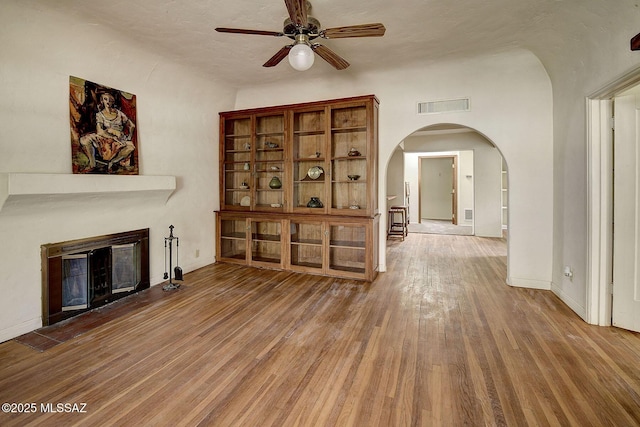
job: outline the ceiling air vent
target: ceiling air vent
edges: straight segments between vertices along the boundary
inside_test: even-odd
[[[418,114],[429,114],[451,112],[457,112],[470,111],[470,98],[460,98],[458,99],[454,99],[422,102],[418,103]]]

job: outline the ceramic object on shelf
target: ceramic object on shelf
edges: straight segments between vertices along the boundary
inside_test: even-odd
[[[359,179],[360,177],[360,175],[357,175],[351,174],[349,175],[348,176],[349,180],[350,180],[354,181]]]
[[[243,189],[249,189],[249,185],[244,181],[240,184],[240,188]]]
[[[240,204],[240,206],[246,206],[244,207],[250,206],[250,198],[249,196],[245,196],[241,199]]]
[[[279,203],[273,203],[272,202],[271,207],[278,208],[282,207],[283,205]]]
[[[269,183],[269,187],[273,189],[279,189],[282,187],[282,183],[280,180],[277,176],[273,176]]]
[[[322,202],[320,201],[318,197],[311,197],[308,203],[307,202],[307,207],[312,208],[322,208],[323,206]]]
[[[356,151],[355,147],[353,147],[349,150],[348,155],[348,156],[353,157],[360,156],[361,154],[357,149]]]
[[[318,179],[323,173],[324,172],[322,168],[318,166],[314,166],[309,169],[307,175],[312,179]]]
[[[250,165],[247,161],[245,164],[244,162],[243,168],[245,171],[249,171],[250,169]]]
[[[265,146],[272,149],[274,148],[278,148],[278,144],[273,142],[267,141],[266,143],[265,141]]]

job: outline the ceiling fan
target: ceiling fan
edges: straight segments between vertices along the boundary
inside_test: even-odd
[[[307,0],[284,0],[290,17],[285,20],[282,32],[217,27],[216,31],[226,33],[261,35],[280,37],[284,36],[294,39],[294,43],[283,47],[262,66],[271,67],[278,65],[288,55],[291,66],[300,71],[310,68],[314,59],[314,52],[338,70],[346,69],[350,64],[344,59],[327,47],[312,41],[318,38],[326,39],[360,37],[379,37],[384,35],[386,29],[382,23],[365,24],[322,29],[319,21],[308,14],[311,8],[311,3]]]

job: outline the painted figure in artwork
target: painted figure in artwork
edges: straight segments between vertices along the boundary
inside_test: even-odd
[[[136,95],[95,83],[76,77],[70,76],[70,120],[72,167],[74,174],[104,174],[135,175],[139,174]]]
[[[113,167],[121,161],[127,159],[135,149],[132,138],[135,127],[134,123],[121,111],[115,107],[115,99],[112,94],[105,92],[100,95],[100,109],[96,114],[96,132],[84,135],[80,139],[80,143],[83,150],[89,159],[89,168],[96,168],[96,161],[95,150],[98,150],[101,158],[108,162],[107,171],[111,171]]]

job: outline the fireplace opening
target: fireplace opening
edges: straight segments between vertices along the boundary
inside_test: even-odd
[[[88,310],[105,304],[116,299],[149,287],[149,256],[148,229],[134,231],[42,246],[43,266],[43,325],[49,325]]]
[[[110,270],[111,264],[110,247],[94,250],[89,253],[89,269],[90,273],[89,282],[89,293],[91,304],[93,305],[97,303],[105,301],[111,294],[111,283]]]

